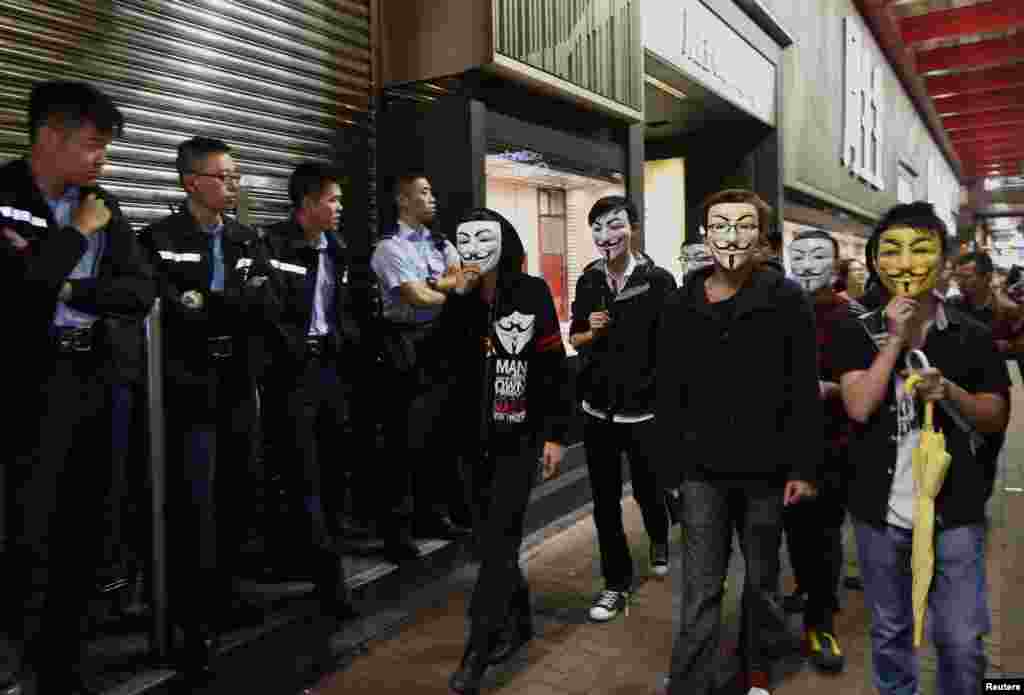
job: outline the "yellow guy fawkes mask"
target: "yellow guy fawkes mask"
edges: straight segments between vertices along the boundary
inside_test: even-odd
[[[936,287],[941,272],[942,250],[941,240],[935,231],[924,229],[917,229],[905,226],[896,226],[886,230],[880,235],[875,258],[875,266],[880,280],[892,296],[902,296],[917,297],[930,291]]]

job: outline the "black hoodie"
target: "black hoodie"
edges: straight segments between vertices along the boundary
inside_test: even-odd
[[[799,286],[767,266],[757,269],[730,302],[734,304],[731,318],[721,316],[723,307],[706,301],[704,280],[714,272],[714,266],[696,271],[684,287],[668,297],[660,323],[658,345],[656,418],[662,451],[673,453],[663,457],[662,484],[675,488],[682,479],[755,480],[781,484],[787,479],[814,482],[823,453],[823,424],[818,381],[815,318],[812,306]]]
[[[539,437],[544,441],[564,442],[572,407],[568,386],[567,360],[553,299],[545,281],[522,272],[525,254],[521,240],[511,223],[492,211],[482,209],[473,219],[487,219],[501,223],[502,243],[495,308],[481,300],[479,289],[465,296],[451,295],[442,318],[444,329],[451,342],[458,412],[466,417],[468,422],[480,423],[487,438],[490,434]],[[484,360],[488,341],[491,348],[491,358]]]

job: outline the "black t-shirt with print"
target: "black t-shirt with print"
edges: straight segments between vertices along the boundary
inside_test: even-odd
[[[851,513],[862,522],[885,524],[897,457],[898,411],[891,378],[883,402],[863,425],[855,424],[849,451],[853,475],[849,499]],[[945,377],[970,393],[998,393],[1009,399],[1010,381],[1004,359],[997,351],[990,330],[947,303],[948,326],[943,330],[932,328],[922,349],[932,366],[940,370]],[[953,460],[936,504],[937,521],[947,527],[984,521],[984,504],[992,489],[995,461],[973,453],[968,435],[955,424],[940,407],[935,407],[935,425],[945,436],[946,448]],[[832,347],[832,362],[837,379],[852,371],[863,371],[870,368],[878,352],[861,317],[850,316],[837,324]],[[895,369],[903,370],[905,363],[905,352],[900,355]]]

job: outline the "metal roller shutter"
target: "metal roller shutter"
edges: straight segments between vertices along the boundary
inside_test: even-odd
[[[332,161],[338,157],[344,129],[356,123],[373,125],[367,113],[372,89],[371,0],[113,0],[77,2],[69,0],[0,0],[0,159],[21,156],[28,148],[24,111],[32,84],[54,78],[89,81],[110,94],[126,114],[126,136],[113,144],[104,185],[118,196],[133,224],[140,226],[167,214],[169,205],[184,199],[174,167],[177,143],[199,134],[226,140],[232,147],[249,182],[239,214],[250,223],[261,224],[281,219],[287,212],[287,178],[295,164],[304,160]]]

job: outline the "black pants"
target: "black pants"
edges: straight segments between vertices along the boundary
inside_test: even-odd
[[[833,626],[832,613],[838,609],[838,584],[844,561],[841,532],[847,509],[847,460],[845,452],[828,455],[817,498],[803,501],[786,509],[784,516],[787,544],[798,590],[807,594],[803,625],[809,628],[817,628],[832,632]]]
[[[266,459],[272,469],[280,475],[294,508],[301,510],[305,523],[301,538],[278,539],[290,544],[318,548],[330,547],[339,534],[339,519],[343,511],[347,484],[345,473],[355,465],[354,457],[364,457],[369,453],[345,446],[344,431],[349,403],[349,388],[339,373],[339,365],[333,357],[324,356],[307,359],[299,373],[289,371],[266,379],[263,406],[267,414],[266,420],[271,426]]]
[[[231,365],[221,363],[223,367],[210,370],[210,384],[184,387],[168,385],[167,394],[168,535],[170,562],[170,596],[175,616],[186,630],[199,629],[209,630],[226,608],[225,598],[230,595],[232,574],[251,525],[251,502],[253,495],[252,443],[256,433],[255,385]]]
[[[531,437],[508,437],[499,439],[492,437],[489,452],[480,460],[472,464],[473,488],[484,492],[479,499],[481,564],[469,611],[472,626],[470,639],[479,650],[487,650],[488,641],[506,622],[510,608],[519,611],[529,610],[529,593],[527,583],[518,561],[524,530],[524,520],[531,492],[538,475],[537,459],[538,451]]]
[[[719,653],[722,602],[731,551],[733,528],[737,531],[746,566],[742,618],[743,622],[741,650],[745,658],[746,671],[768,671],[771,662],[764,634],[781,632],[786,620],[777,601],[783,492],[783,484],[686,481],[681,485],[683,545],[681,629],[674,646],[671,669],[671,695],[707,695],[713,691]]]
[[[95,353],[59,354],[39,387],[39,415],[20,455],[12,461],[8,473],[9,563],[6,567],[3,620],[12,637],[26,647],[25,659],[38,670],[71,672],[78,669],[83,622],[94,587],[95,572],[103,562],[104,505],[111,474],[111,388],[98,377],[102,359]]]
[[[413,494],[415,514],[420,517],[429,517],[458,503],[462,497],[462,486],[457,471],[457,456],[445,440],[451,418],[444,418],[451,391],[444,375],[437,374],[425,384],[411,375],[399,373],[388,368],[378,398],[388,401],[389,406],[383,414],[386,462],[367,462],[373,467],[379,523],[389,528],[412,515],[407,503],[408,495]]]
[[[622,591],[630,590],[633,580],[633,563],[623,525],[621,503],[623,483],[621,456],[624,451],[628,458],[634,495],[640,507],[645,526],[652,543],[666,544],[668,535],[668,515],[664,498],[656,482],[653,457],[655,433],[653,420],[635,424],[611,423],[587,415],[584,428],[584,446],[594,505],[593,514],[600,547],[602,571],[608,589]]]

